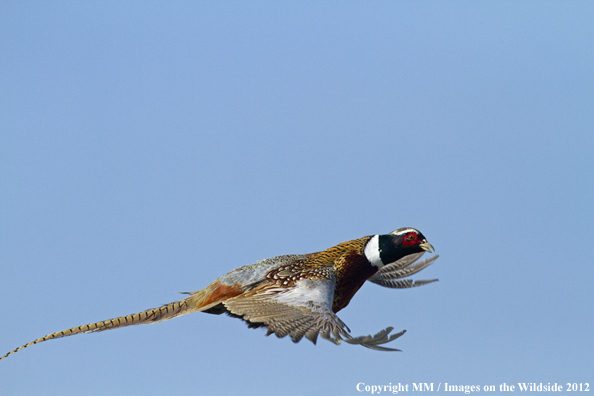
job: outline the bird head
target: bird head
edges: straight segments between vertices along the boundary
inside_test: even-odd
[[[422,233],[414,228],[407,227],[401,228],[384,235],[375,235],[368,241],[364,251],[365,255],[371,264],[379,268],[399,260],[404,257],[414,253],[431,252],[435,250]]]

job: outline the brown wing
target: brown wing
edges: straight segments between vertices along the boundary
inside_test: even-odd
[[[340,345],[342,339],[348,343],[380,351],[399,351],[395,349],[379,346],[394,340],[402,335],[405,331],[389,336],[393,328],[389,327],[373,336],[353,337],[348,334],[350,330],[331,309],[334,284],[334,280],[316,280],[304,279],[297,282],[294,288],[289,289],[277,287],[273,284],[258,290],[254,290],[237,297],[226,300],[222,304],[231,316],[239,317],[248,323],[249,327],[266,327],[268,331],[267,335],[276,334],[279,338],[289,335],[294,342],[299,342],[304,336],[315,344],[318,336]]]
[[[335,279],[301,279],[290,288],[280,287],[275,284],[268,284],[237,297],[226,300],[223,304],[229,313],[246,321],[252,327],[264,326],[269,331],[267,335],[276,334],[279,338],[289,335],[294,342],[298,342],[304,337],[315,343],[318,335],[336,344],[340,344],[342,337],[350,338],[347,332],[348,328],[331,310]]]

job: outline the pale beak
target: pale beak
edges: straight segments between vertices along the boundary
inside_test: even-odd
[[[428,240],[423,240],[423,241],[419,246],[424,250],[431,253],[435,252],[435,250],[433,246],[428,242],[426,241]]]

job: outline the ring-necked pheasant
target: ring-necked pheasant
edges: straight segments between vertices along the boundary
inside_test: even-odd
[[[393,351],[398,350],[380,346],[401,336],[405,331],[389,336],[393,328],[389,327],[373,336],[353,337],[347,333],[351,331],[335,314],[348,305],[351,299],[363,284],[368,281],[390,288],[408,288],[423,285],[437,280],[415,281],[403,278],[421,271],[437,259],[438,255],[416,262],[426,251],[431,252],[434,248],[419,231],[413,228],[401,228],[388,234],[368,236],[342,243],[320,252],[301,255],[285,255],[267,259],[238,268],[222,276],[205,288],[190,293],[188,298],[138,313],[76,327],[51,334],[28,343],[4,355],[0,360],[26,347],[48,340],[82,333],[102,331],[132,325],[154,323],[192,312],[223,313],[244,320],[250,328],[267,327],[267,335],[276,334],[279,338],[289,335],[295,343],[305,337],[315,343],[318,336],[340,345],[341,340],[351,344],[358,344],[374,350]]]

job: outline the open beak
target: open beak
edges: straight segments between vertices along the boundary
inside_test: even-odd
[[[424,250],[431,253],[435,252],[435,250],[433,246],[432,246],[425,238],[419,246]]]

